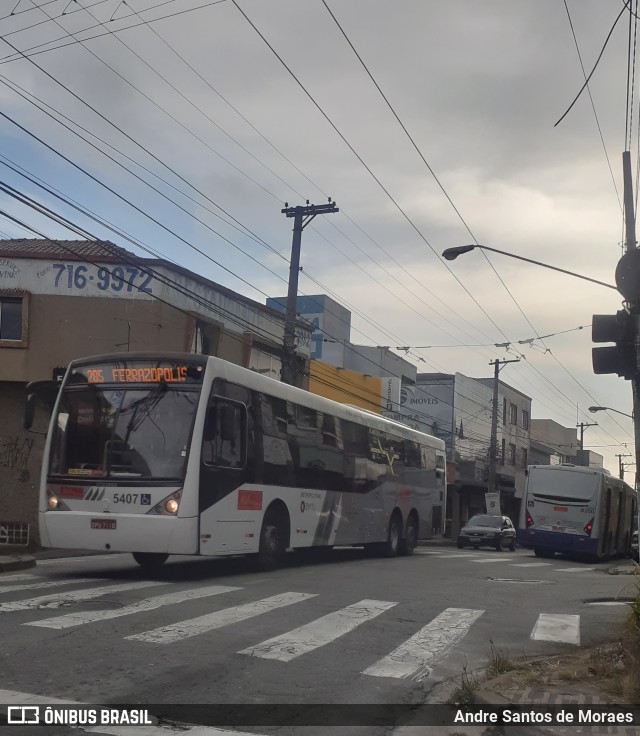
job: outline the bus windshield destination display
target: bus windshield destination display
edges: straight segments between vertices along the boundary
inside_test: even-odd
[[[84,379],[88,384],[117,383],[176,383],[201,382],[203,374],[203,367],[195,364],[161,363],[153,365],[138,362],[125,364],[121,363],[88,366],[82,366],[74,368],[72,380]]]

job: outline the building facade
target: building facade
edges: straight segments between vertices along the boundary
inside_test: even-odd
[[[23,431],[24,388],[29,381],[60,377],[71,359],[112,352],[141,351],[176,352],[200,352],[217,356],[275,378],[280,378],[284,321],[282,314],[177,265],[160,259],[143,259],[109,242],[26,240],[0,240],[0,403],[3,420],[0,430],[0,546],[37,542],[36,513],[43,435]],[[296,327],[298,354],[308,362],[311,328],[299,322]],[[40,416],[36,430],[46,431],[45,416]]]

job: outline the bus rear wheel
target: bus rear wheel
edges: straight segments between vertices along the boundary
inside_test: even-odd
[[[555,556],[554,552],[537,547],[534,548],[534,553],[536,557],[545,558],[550,558]]]
[[[132,554],[134,559],[144,570],[151,571],[159,570],[165,563],[169,556],[168,554],[158,553],[141,553],[137,552]]]
[[[260,534],[260,540],[259,551],[257,557],[257,563],[260,570],[267,571],[276,569],[280,564],[285,551],[283,526],[277,513],[269,510],[265,515]]]
[[[418,523],[417,518],[413,515],[411,515],[408,520],[405,532],[405,537],[400,542],[399,550],[401,554],[407,556],[412,555],[417,545],[418,535]]]

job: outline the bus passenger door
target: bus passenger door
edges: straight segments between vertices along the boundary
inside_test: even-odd
[[[220,396],[214,395],[209,399],[201,449],[199,490],[200,542],[200,554],[214,554],[224,550],[232,542],[223,540],[217,522],[230,516],[225,510],[228,505],[229,497],[246,481],[247,459],[247,408],[243,403]]]

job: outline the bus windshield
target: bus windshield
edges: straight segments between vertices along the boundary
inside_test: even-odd
[[[189,441],[200,391],[172,387],[163,381],[148,388],[108,387],[91,384],[63,391],[53,430],[49,469],[51,475],[110,478],[161,479],[183,479],[185,471]]]
[[[572,473],[565,470],[556,471],[536,468],[530,472],[529,483],[529,493],[533,493],[537,497],[551,500],[585,502],[591,499],[597,491],[600,476],[584,473]]]

